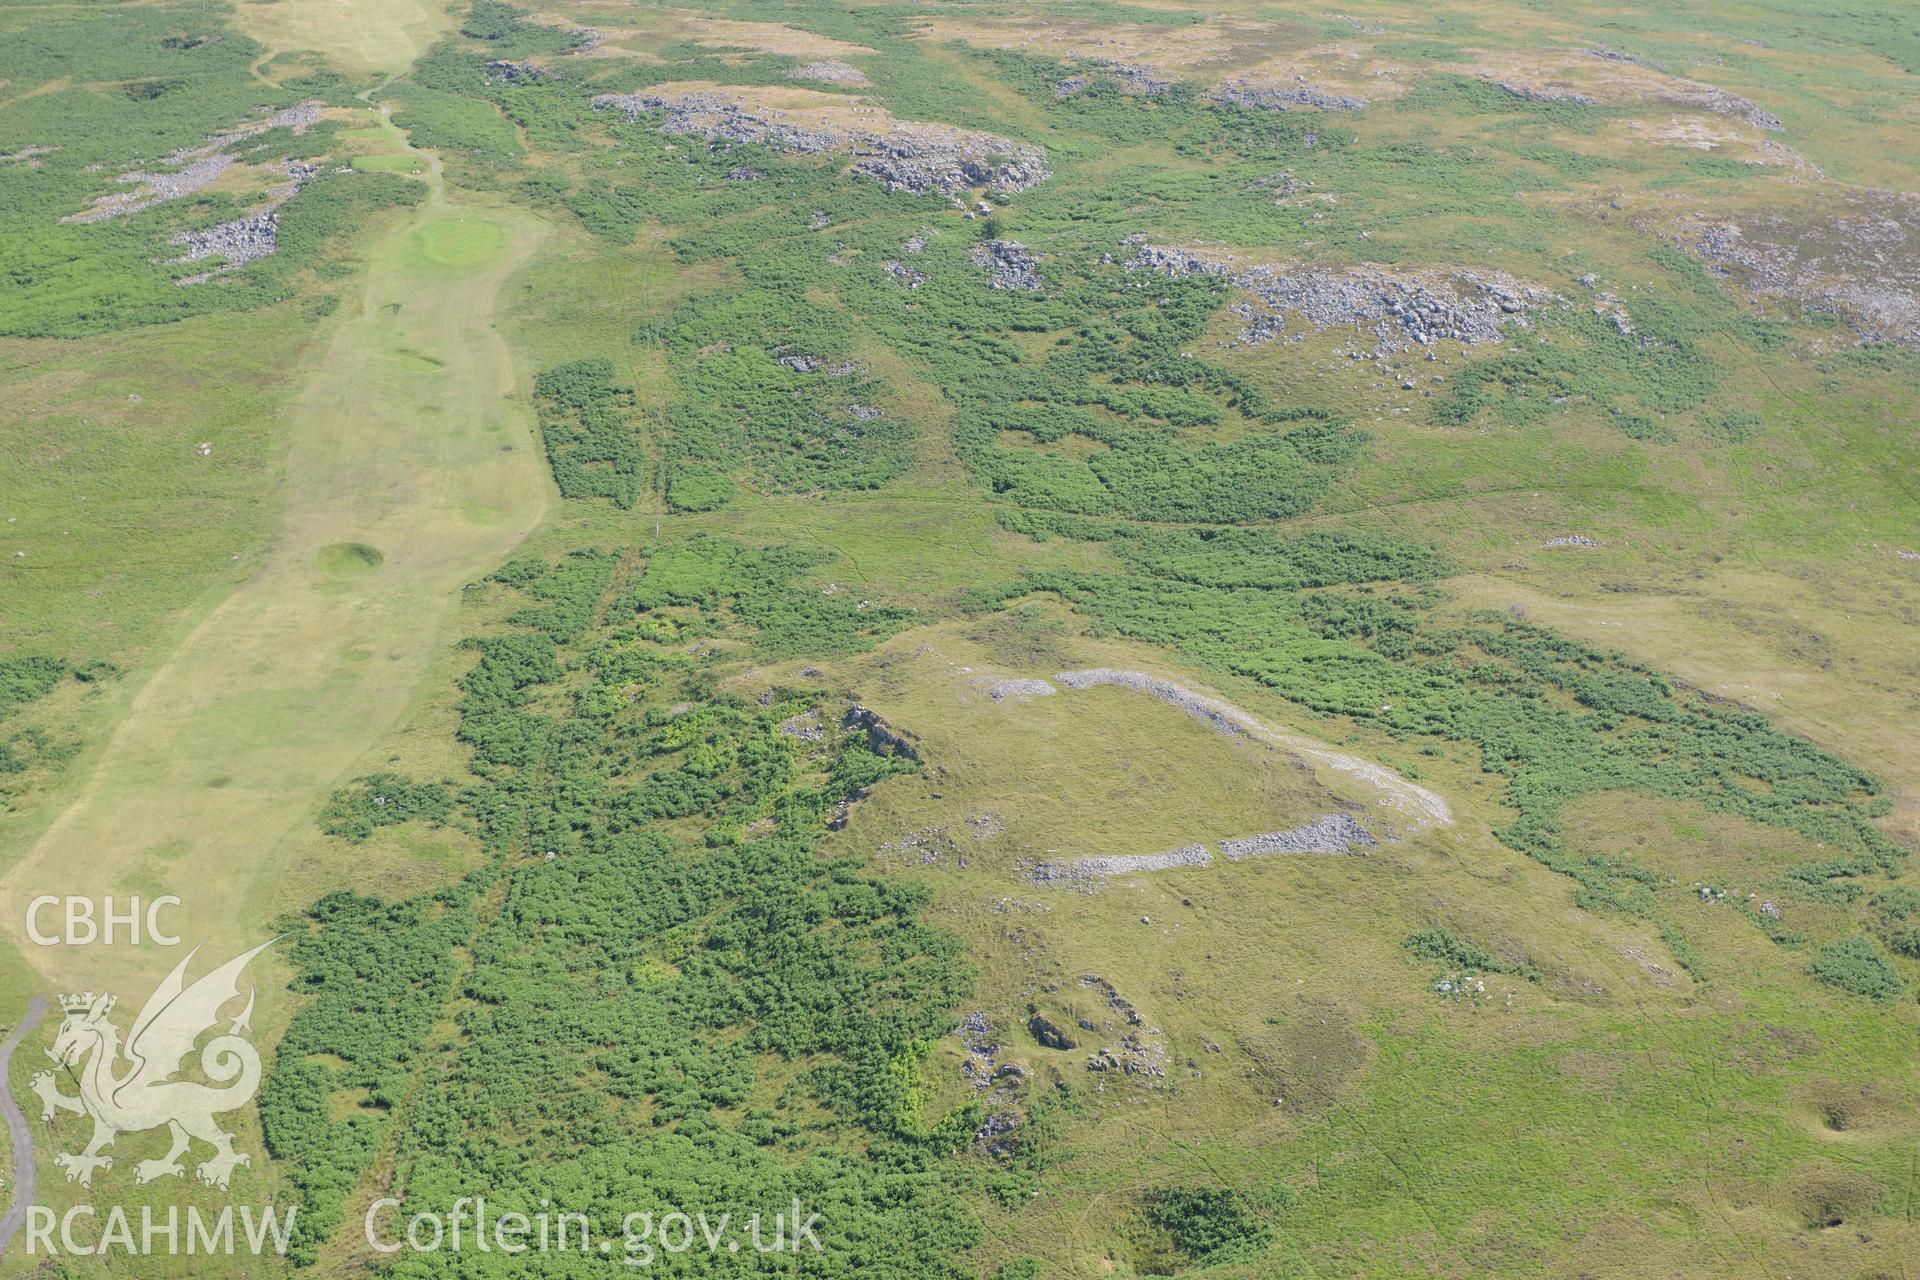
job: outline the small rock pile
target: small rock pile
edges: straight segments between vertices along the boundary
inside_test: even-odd
[[[798,352],[790,352],[777,355],[776,362],[796,372],[804,374],[821,373],[830,377],[845,377],[859,372],[858,363],[851,361],[832,362],[809,354]]]
[[[226,259],[225,265],[217,271],[186,278],[176,282],[183,284],[200,282],[219,272],[229,271],[272,254],[277,248],[277,212],[270,210],[261,214],[237,219],[197,231],[184,232],[174,237],[171,243],[186,247],[186,252],[176,261],[189,262],[216,256]]]
[[[486,69],[489,80],[506,83],[527,83],[552,78],[554,73],[532,65],[505,60],[494,60],[486,63]]]
[[[990,271],[989,288],[1038,292],[1044,287],[1044,279],[1038,272],[1039,260],[1018,242],[1006,240],[992,240],[974,247],[969,256],[973,263]]]
[[[781,723],[779,732],[807,743],[818,743],[824,739],[825,733],[818,711],[808,710],[791,717]]]
[[[881,267],[888,278],[909,289],[916,289],[925,283],[927,278],[924,273],[909,267],[897,260],[884,260]]]
[[[910,832],[897,840],[884,843],[876,850],[879,855],[903,858],[915,866],[940,866],[948,856],[957,852],[957,846],[944,826],[934,826],[918,831]],[[967,865],[964,859],[958,863],[963,868]]]

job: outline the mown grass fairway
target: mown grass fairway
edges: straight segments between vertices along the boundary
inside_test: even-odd
[[[366,283],[328,326],[311,358],[308,384],[288,413],[281,530],[261,568],[190,633],[135,697],[76,799],[7,875],[8,919],[18,925],[27,901],[40,893],[180,895],[188,902],[188,936],[225,946],[260,925],[248,912],[258,878],[275,873],[275,848],[411,703],[462,585],[506,555],[540,518],[547,482],[530,439],[510,355],[491,325],[502,282],[534,252],[545,229],[531,217],[445,195],[435,178],[434,194],[417,213],[374,235],[366,246]],[[104,953],[89,970],[83,952],[61,955],[60,981],[109,980]],[[45,950],[21,944],[30,959],[46,962]]]

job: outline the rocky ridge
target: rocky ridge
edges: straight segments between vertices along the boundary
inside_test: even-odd
[[[1527,312],[1553,300],[1554,295],[1499,273],[1470,270],[1399,272],[1365,264],[1349,268],[1294,265],[1243,264],[1222,252],[1135,242],[1135,255],[1123,265],[1127,271],[1154,271],[1176,278],[1200,275],[1223,277],[1258,301],[1237,303],[1235,309],[1247,322],[1239,338],[1250,346],[1272,340],[1284,333],[1289,314],[1316,330],[1345,325],[1370,329],[1381,352],[1396,352],[1446,339],[1472,344],[1500,342],[1507,327],[1527,327]]]
[[[834,120],[823,114],[761,107],[713,92],[667,93],[603,94],[590,100],[596,110],[619,110],[629,122],[660,112],[660,131],[699,137],[709,143],[759,144],[804,155],[850,154],[852,172],[880,181],[888,190],[948,195],[951,199],[978,187],[1006,196],[1026,189],[1052,176],[1042,149],[988,133],[929,123],[894,121],[883,127]]]

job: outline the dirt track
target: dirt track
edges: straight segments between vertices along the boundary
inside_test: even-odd
[[[31,1133],[26,1119],[6,1082],[9,1078],[11,1055],[20,1042],[38,1026],[47,1009],[45,996],[34,995],[29,1002],[24,1016],[0,1043],[0,1113],[4,1114],[10,1143],[12,1175],[12,1197],[7,1213],[0,1220],[0,1256],[4,1254],[25,1221],[28,1209],[34,1202],[37,1186],[35,1156]]]

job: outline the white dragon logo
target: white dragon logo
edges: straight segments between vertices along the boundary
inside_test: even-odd
[[[187,986],[183,977],[196,947],[147,998],[128,1035],[123,1058],[119,1030],[108,1018],[117,997],[90,993],[60,997],[65,1016],[49,1054],[78,1085],[78,1098],[59,1093],[54,1071],[39,1072],[30,1084],[43,1102],[42,1119],[52,1119],[57,1111],[91,1115],[96,1127],[84,1151],[55,1155],[68,1180],[89,1187],[95,1171],[112,1167],[112,1157],[101,1153],[120,1134],[169,1126],[173,1145],[163,1158],[139,1161],[134,1172],[139,1183],[184,1173],[180,1158],[195,1138],[214,1147],[214,1154],[196,1169],[201,1181],[225,1189],[235,1167],[252,1163],[249,1156],[234,1150],[231,1136],[213,1118],[243,1105],[252,1098],[262,1076],[257,1050],[237,1033],[249,1029],[254,991],[246,991],[246,1005],[224,1032],[199,1049],[199,1070],[216,1085],[176,1077],[201,1036],[219,1022],[221,1009],[241,994],[237,981],[242,969],[272,941],[240,955]]]

